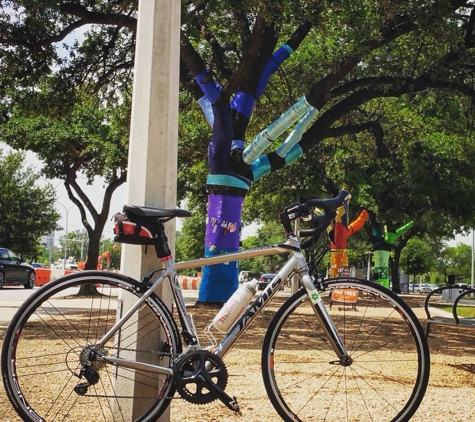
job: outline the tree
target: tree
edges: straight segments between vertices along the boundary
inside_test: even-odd
[[[200,215],[198,212],[193,214],[191,218],[184,219],[182,230],[176,233],[175,251],[176,261],[182,261],[196,259],[203,256],[204,230],[205,225],[204,222],[204,215]],[[195,269],[190,270],[190,274],[196,271]]]
[[[417,168],[411,168],[411,149],[419,154],[416,158],[428,157],[426,146],[436,147],[437,138],[415,139],[422,129],[437,126],[428,120],[427,109],[400,106],[433,102],[436,115],[457,109],[436,110],[443,99],[452,96],[450,103],[460,105],[459,124],[465,119],[467,131],[461,132],[461,124],[439,128],[438,133],[454,134],[472,145],[472,78],[475,14],[470,1],[455,0],[407,2],[367,1],[337,2],[325,0],[309,4],[296,1],[270,3],[212,0],[183,3],[182,26],[181,71],[183,110],[193,110],[187,121],[197,118],[196,108],[190,105],[191,99],[202,100],[216,109],[208,117],[220,117],[221,129],[216,125],[213,131],[214,145],[221,144],[218,156],[211,154],[210,176],[228,174],[249,180],[254,189],[227,195],[217,191],[217,197],[234,196],[242,206],[244,196],[254,209],[249,214],[260,216],[265,212],[274,212],[265,200],[283,185],[282,196],[275,204],[297,196],[297,190],[303,196],[322,192],[322,173],[329,173],[340,187],[344,181],[354,189],[359,175],[364,175],[363,183],[355,189],[355,198],[361,194],[361,204],[371,203],[389,225],[415,220],[414,232],[453,228],[462,219],[454,217],[443,221],[439,212],[422,212],[414,218],[411,214],[430,198],[433,205],[440,192],[423,195],[414,188],[408,196],[402,182],[407,168],[417,175]],[[86,85],[109,101],[116,101],[130,89],[133,64],[136,2],[59,2],[44,6],[24,0],[8,3],[16,19],[2,19],[3,62],[6,74],[0,85],[4,98],[15,100],[12,88],[19,84],[37,87],[43,75],[58,67],[54,92],[70,92],[73,87]],[[180,177],[191,173],[200,177],[179,180],[179,195],[188,189],[199,198],[213,197],[217,185],[229,188],[228,178],[207,178],[202,166],[207,156],[203,120],[196,130],[186,130],[196,136],[181,140]],[[244,150],[243,161],[230,161],[232,140],[242,141],[247,148],[254,144],[249,140],[268,137],[270,145],[279,135],[288,135],[289,142],[258,158],[250,154],[257,149]],[[263,128],[294,104],[301,112],[292,133],[287,125],[278,133],[271,129],[256,138]],[[83,24],[88,26],[85,42],[71,45],[67,61],[61,58],[55,45]],[[221,216],[222,221],[231,223],[229,227],[239,234],[241,215]],[[285,60],[272,63],[279,54],[279,46],[292,55]],[[463,184],[455,188],[470,191],[466,209],[473,208],[472,190]],[[444,176],[438,163],[429,160],[426,169],[438,170],[437,175]],[[213,275],[213,284],[232,279]],[[470,215],[463,224],[473,221],[473,212],[464,210],[463,215]],[[408,205],[391,213],[392,207],[406,201]],[[214,93],[217,82],[221,87],[218,98]],[[199,85],[211,87],[205,95]],[[394,121],[404,122],[396,131]],[[353,172],[356,165],[367,171]],[[400,180],[390,178],[395,174],[400,174]],[[397,149],[400,144],[414,147]],[[216,209],[210,201],[209,210]]]
[[[447,247],[442,250],[437,260],[437,268],[442,275],[443,275],[444,281],[447,284],[449,274],[452,274],[461,279],[470,279],[471,273],[472,249],[469,245],[459,244],[455,247]]]
[[[248,238],[242,241],[243,248],[248,249],[282,243],[284,236],[281,224],[276,221],[272,221],[266,222],[257,230],[257,235]],[[277,255],[272,255],[254,258],[247,260],[241,261],[239,265],[239,270],[247,270],[253,273],[277,273],[280,268],[284,265],[288,257],[284,254],[275,254]]]
[[[196,96],[209,108],[203,107],[208,120],[213,123],[212,147],[208,156],[211,171],[208,180],[209,200],[208,221],[216,221],[217,225],[208,228],[208,233],[214,233],[206,242],[207,253],[212,254],[231,250],[236,244],[221,248],[219,237],[214,236],[217,227],[239,224],[240,215],[235,211],[240,209],[242,203],[228,197],[243,197],[251,184],[264,175],[282,168],[317,146],[323,139],[370,133],[375,143],[376,160],[379,166],[393,154],[384,141],[385,130],[381,113],[373,113],[372,120],[368,122],[368,113],[358,111],[373,108],[372,104],[377,98],[399,97],[432,89],[455,89],[472,96],[472,87],[462,78],[453,83],[442,72],[458,72],[454,64],[463,58],[472,46],[471,35],[464,31],[471,26],[470,21],[458,35],[461,39],[457,58],[438,48],[427,62],[428,50],[424,49],[424,58],[406,67],[402,67],[393,72],[385,65],[393,49],[412,51],[413,46],[421,47],[414,37],[407,43],[399,40],[411,33],[420,32],[428,14],[435,19],[446,13],[447,17],[463,4],[459,3],[445,4],[441,7],[427,3],[424,8],[412,10],[412,14],[398,15],[398,7],[394,4],[382,14],[386,20],[373,16],[375,26],[370,30],[361,32],[366,38],[361,49],[349,47],[343,57],[338,57],[339,66],[328,71],[318,82],[313,84],[303,98],[304,102],[298,101],[290,112],[297,115],[290,119],[288,114],[284,114],[280,120],[256,137],[244,151],[242,161],[235,164],[231,152],[236,139],[242,142],[253,110],[269,77],[267,66],[273,62],[279,65],[283,62],[281,48],[272,56],[277,39],[271,19],[266,20],[265,11],[249,36],[254,47],[257,43],[254,35],[262,42],[260,48],[256,47],[249,54],[256,52],[252,75],[247,80],[236,82],[237,76],[248,63],[243,60],[227,80],[228,84],[221,89],[210,75],[193,46],[185,41],[181,57],[204,93]],[[306,21],[297,29],[284,45],[286,51],[292,53],[308,33],[313,21]],[[289,128],[286,120],[298,121],[294,131],[276,151],[259,156],[269,144]],[[222,273],[214,266],[210,271],[209,296],[218,297],[215,288]],[[453,36],[456,28],[447,24],[443,19],[437,19],[435,25],[441,28],[446,36]],[[371,69],[368,73],[361,71],[367,60],[377,62],[380,67],[383,61],[384,75],[381,74],[381,67]],[[348,14],[351,31],[356,29],[357,18],[352,21]],[[211,48],[220,45],[209,31],[207,35],[215,41]],[[218,209],[224,211],[219,216],[213,213]],[[226,176],[235,177],[232,181],[226,180]],[[230,106],[227,101],[235,94]],[[323,112],[317,117],[317,111],[323,108]],[[269,42],[264,48],[264,38]],[[212,275],[217,276],[213,284]],[[257,34],[262,30],[260,40]],[[367,22],[370,14],[365,15]]]
[[[422,275],[434,268],[435,262],[433,255],[431,246],[426,242],[418,238],[412,238],[407,243],[406,247],[403,252],[401,258],[401,265],[407,274],[412,275],[414,278],[418,275]]]
[[[9,120],[0,127],[0,139],[15,148],[30,150],[36,153],[44,163],[41,173],[50,179],[57,178],[63,180],[70,200],[78,207],[83,225],[88,235],[86,269],[95,269],[99,253],[99,242],[110,212],[110,201],[114,191],[126,181],[126,163],[128,123],[128,106],[125,102],[114,108],[104,107],[98,99],[85,95],[80,95],[70,108],[64,107],[61,111],[51,106],[51,92],[46,88],[40,92],[33,90],[22,96],[10,110]],[[83,188],[78,184],[77,179],[81,175],[86,177],[88,184],[92,183],[95,177],[100,176],[104,178],[104,195],[101,208],[97,211]]]
[[[0,216],[2,223],[0,229],[0,245],[13,250],[24,258],[35,259],[38,255],[40,238],[59,228],[57,222],[60,216],[54,208],[55,192],[52,186],[38,187],[36,183],[40,177],[29,167],[25,167],[25,153],[13,152],[5,154],[0,150],[0,182],[2,186],[0,193]]]
[[[64,237],[60,239],[60,243],[63,250],[66,248],[68,251],[68,256],[74,256],[76,259],[78,261],[85,258],[85,253],[88,248],[88,236],[86,231],[82,230],[77,230],[67,233],[67,238]]]

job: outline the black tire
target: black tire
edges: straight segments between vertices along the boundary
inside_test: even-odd
[[[381,422],[394,421],[401,422],[410,420],[422,401],[428,384],[430,368],[429,350],[426,337],[419,321],[407,304],[395,294],[376,283],[354,278],[336,278],[325,281],[326,290],[321,295],[353,362],[349,367],[340,364],[316,318],[305,290],[301,289],[286,301],[271,321],[264,340],[262,354],[262,368],[265,387],[274,407],[284,421],[376,421]],[[333,302],[330,310],[331,291],[345,288],[350,288],[359,293],[356,309],[349,306]]]
[[[3,272],[1,270],[0,272],[0,289],[4,289],[3,288],[5,285],[5,276]]]
[[[4,385],[9,399],[19,416],[25,421],[57,421],[61,420],[106,422],[119,421],[156,421],[168,406],[175,391],[172,375],[156,375],[143,369],[131,369],[114,366],[101,359],[90,367],[99,377],[99,381],[88,388],[86,395],[77,394],[73,389],[86,380],[77,376],[88,355],[84,347],[95,344],[115,323],[117,311],[126,300],[137,298],[138,282],[123,275],[99,271],[84,271],[65,276],[44,286],[27,299],[12,319],[3,342],[1,364]],[[97,353],[106,357],[128,357],[144,363],[159,363],[164,366],[172,367],[174,358],[181,352],[181,343],[177,328],[170,312],[160,298],[153,293],[142,306],[138,315],[134,316]],[[133,406],[141,410],[133,417],[126,412]],[[80,288],[84,292],[88,288],[90,294],[79,298],[77,294]],[[136,316],[140,321],[134,325],[132,320]],[[162,342],[157,340],[160,332]]]
[[[36,280],[36,276],[35,271],[33,271],[29,274],[28,281],[23,285],[25,289],[33,289],[35,286]]]

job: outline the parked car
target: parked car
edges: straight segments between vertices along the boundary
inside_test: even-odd
[[[410,286],[410,290],[411,292],[420,293],[429,293],[433,290],[428,286],[428,284],[423,283],[425,284],[415,284]]]
[[[258,289],[261,290],[265,289],[267,286],[272,280],[276,275],[277,274],[271,273],[265,273],[267,274],[262,274],[260,278],[258,280]]]
[[[277,274],[271,273],[264,273],[266,274],[262,274],[258,279],[258,289],[261,290],[265,289],[267,286],[273,279],[276,275]],[[280,290],[284,290],[284,286],[283,285],[280,289]]]
[[[77,270],[78,268],[78,266],[76,262],[67,262],[66,264],[66,268],[64,269],[71,270]]]
[[[26,289],[31,289],[35,286],[36,276],[34,267],[25,262],[12,251],[5,248],[0,248],[0,288],[7,284],[22,284]]]
[[[440,286],[435,284],[430,284],[430,283],[426,285],[432,290],[430,291],[433,291],[441,287],[442,287],[444,286]]]

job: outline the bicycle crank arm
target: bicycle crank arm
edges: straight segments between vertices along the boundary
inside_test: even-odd
[[[218,386],[212,382],[206,382],[208,389],[224,404],[231,410],[237,414],[242,415],[236,397],[231,398],[227,393]]]

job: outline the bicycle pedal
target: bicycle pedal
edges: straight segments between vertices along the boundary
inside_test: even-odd
[[[231,410],[232,410],[240,416],[242,416],[242,412],[241,412],[235,396],[233,396],[233,399],[231,403],[229,404],[232,406]]]
[[[241,416],[242,416],[239,405],[235,396],[234,395],[232,399],[224,393],[224,395],[222,396],[218,396],[219,400],[223,403],[231,410],[235,413]],[[228,400],[226,400],[224,396],[227,396]]]

